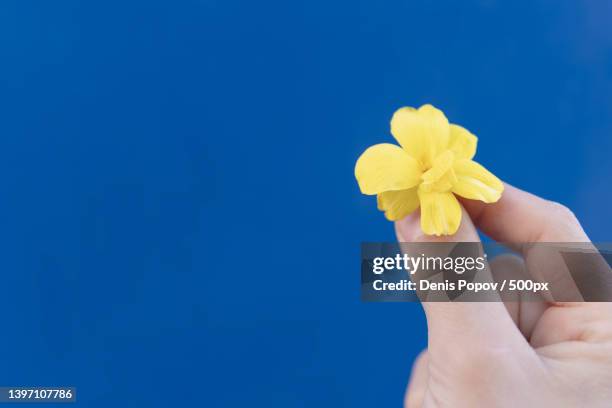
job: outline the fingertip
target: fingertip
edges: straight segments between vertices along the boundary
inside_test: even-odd
[[[418,234],[422,234],[420,226],[420,211],[416,210],[404,218],[395,222],[395,229],[397,237],[399,242],[413,242]]]
[[[454,234],[450,235],[435,236],[425,234],[422,230],[420,222],[420,211],[417,210],[403,219],[395,222],[395,230],[399,242],[476,242],[480,241],[477,231],[473,224],[469,214],[462,205],[462,209],[461,223],[458,229]]]

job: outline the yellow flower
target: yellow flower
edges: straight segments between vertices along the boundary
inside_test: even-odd
[[[402,147],[386,143],[375,145],[367,149],[358,159],[355,168],[355,175],[362,193],[369,195],[377,195],[378,209],[385,212],[385,217],[391,221],[399,220],[421,207],[421,228],[427,235],[453,235],[460,225],[462,211],[456,195],[489,203],[499,201],[504,187],[500,180],[481,165],[472,160],[476,151],[477,137],[461,126],[450,124],[442,111],[428,104],[416,109],[407,106],[396,111],[391,119],[391,133]]]

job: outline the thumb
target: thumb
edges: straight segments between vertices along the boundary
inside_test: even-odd
[[[462,302],[460,297],[453,301],[449,300],[432,302],[427,300],[422,303],[427,317],[429,351],[433,358],[440,358],[449,364],[459,358],[460,364],[465,364],[463,357],[468,356],[470,362],[473,354],[482,354],[486,349],[497,353],[501,350],[511,351],[528,345],[512,320],[499,296],[495,294],[497,299],[493,298],[483,302]],[[420,213],[416,211],[404,219],[396,222],[395,227],[399,242],[422,243],[445,243],[444,247],[449,244],[463,242],[475,242],[482,254],[482,248],[477,231],[466,211],[462,207],[462,219],[460,227],[454,235],[437,237],[425,235],[422,231],[420,225]],[[492,281],[490,271],[487,269],[482,271],[485,280]]]

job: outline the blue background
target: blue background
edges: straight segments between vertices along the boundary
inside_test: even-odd
[[[443,109],[452,122],[465,125],[481,138],[477,159],[508,182],[573,207],[593,240],[608,240],[612,222],[609,216],[612,133],[612,6],[609,2],[543,1],[249,1],[243,0],[62,2],[6,0],[0,5],[0,222],[2,334],[0,338],[0,385],[77,385],[80,406],[262,406],[399,406],[413,357],[427,344],[425,322],[418,304],[361,304],[359,298],[359,242],[393,240],[392,227],[376,209],[375,200],[360,194],[352,174],[356,157],[371,144],[393,141],[387,130],[390,116],[399,106],[431,103]]]

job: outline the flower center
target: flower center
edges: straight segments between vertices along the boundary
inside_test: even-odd
[[[420,188],[427,192],[444,192],[449,191],[456,182],[457,179],[452,167],[454,162],[454,156],[453,152],[449,150],[446,150],[438,155],[433,162],[431,168],[427,169],[421,176],[422,181]]]

